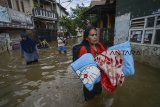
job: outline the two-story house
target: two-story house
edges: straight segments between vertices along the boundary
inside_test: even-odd
[[[56,40],[57,25],[58,17],[56,10],[56,1],[54,0],[33,0],[34,6],[32,10],[33,18],[35,27],[34,32],[34,33],[36,37],[36,39],[46,39],[48,41]]]
[[[16,48],[18,45],[20,37],[19,39],[19,37],[20,33],[25,32],[27,31],[25,30],[32,30],[34,27],[33,22],[31,17],[32,16],[25,13],[25,8],[29,7],[31,3],[31,1],[29,0],[1,0],[0,5],[0,48],[1,46],[0,51],[1,52],[12,49]]]
[[[59,3],[58,2],[56,7],[58,16],[59,19],[64,16],[68,16],[69,14],[66,10],[66,8],[65,8]],[[61,27],[59,23],[57,23],[57,31],[63,31],[61,32],[65,31],[65,29],[62,25]],[[59,21],[58,20],[58,22],[59,22]]]

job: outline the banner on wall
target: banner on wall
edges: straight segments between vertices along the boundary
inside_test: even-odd
[[[6,7],[4,7],[0,6],[0,22],[10,22],[10,20],[8,12]]]
[[[20,23],[24,25],[27,25],[30,24],[28,25],[33,24],[31,17],[31,16],[26,15],[23,13],[10,9],[9,10],[9,11],[11,18],[12,21]]]

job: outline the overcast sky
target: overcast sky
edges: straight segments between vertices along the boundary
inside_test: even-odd
[[[71,2],[65,2],[69,0],[60,0],[61,5],[68,10],[66,11],[70,13],[71,13],[70,7],[75,8],[77,4],[81,5],[83,2],[84,6],[89,6],[91,1],[92,0],[71,0]],[[59,2],[59,0],[56,1]]]

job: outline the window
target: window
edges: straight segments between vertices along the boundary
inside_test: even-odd
[[[132,42],[138,43],[149,44],[156,45],[160,45],[160,14],[155,14],[157,15],[152,15],[144,17],[132,19],[130,25],[129,40]]]
[[[17,10],[20,11],[19,3],[18,0],[16,0]]]
[[[144,36],[144,43],[148,44],[152,44],[151,43],[153,32],[153,30],[146,30]]]
[[[11,0],[7,0],[9,8],[12,8],[12,5]]]
[[[147,17],[147,22],[146,27],[154,27],[154,23],[155,17],[149,17],[148,19]]]
[[[142,35],[142,30],[136,30],[131,32],[130,41],[132,42],[141,43]]]
[[[158,30],[156,30],[155,38],[154,43],[155,44],[156,44],[160,45],[160,29]]]
[[[21,2],[22,11],[25,12],[24,7],[24,5],[22,1]]]
[[[143,17],[142,19],[140,19],[132,20],[131,27],[132,28],[144,28],[144,25],[145,21]]]
[[[158,16],[156,26],[158,28],[160,28],[160,16]]]

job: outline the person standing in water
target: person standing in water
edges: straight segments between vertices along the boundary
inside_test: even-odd
[[[94,57],[95,57],[101,53],[105,50],[104,46],[99,42],[99,36],[98,36],[96,28],[92,26],[89,26],[84,32],[82,43],[82,46],[79,51],[78,56],[79,57],[80,57],[85,54],[88,53],[87,48],[88,46],[90,50],[89,54],[90,52],[93,56]],[[95,96],[101,94],[102,90],[102,86],[100,80],[99,82],[95,84],[93,89],[94,90],[90,91],[83,85],[83,90],[85,101],[87,101],[91,99]]]
[[[66,45],[67,41],[67,40],[63,32],[58,32],[57,39],[58,45],[58,49],[59,53],[63,53],[62,52],[66,53],[67,51]]]
[[[21,34],[20,35],[22,40],[21,40],[20,44],[21,56],[25,58],[24,59],[27,65],[30,64],[35,63],[33,62],[38,62],[39,56],[38,50],[35,42],[25,34],[23,33]]]

